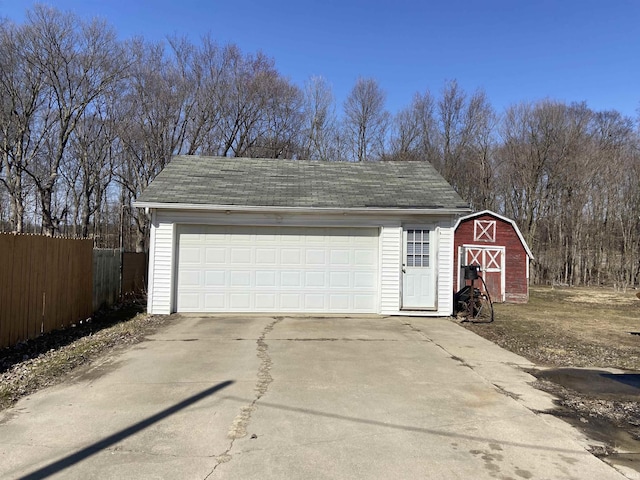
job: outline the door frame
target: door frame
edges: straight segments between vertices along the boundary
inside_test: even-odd
[[[409,311],[438,311],[438,267],[439,227],[432,223],[408,223],[401,225],[400,252],[400,280],[399,284],[400,296],[400,310]],[[404,271],[406,259],[406,231],[411,229],[428,230],[430,235],[429,242],[429,254],[430,266],[432,269],[432,279],[434,290],[434,299],[433,306],[425,307],[404,307]]]

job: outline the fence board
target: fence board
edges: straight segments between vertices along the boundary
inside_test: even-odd
[[[0,265],[2,265],[2,269],[5,273],[4,275],[0,275],[0,312],[8,312],[9,308],[10,289],[9,279],[12,274],[12,265],[9,254],[12,240],[10,237],[0,236]],[[0,321],[0,345],[2,344],[2,340],[9,336],[9,321]]]
[[[93,308],[96,310],[105,305],[112,305],[119,299],[120,291],[120,269],[121,255],[120,250],[104,249],[95,249],[93,253],[94,280],[95,282],[93,290]]]
[[[122,259],[123,264],[122,271],[122,285],[121,289],[123,295],[131,293],[137,293],[146,291],[147,280],[147,269],[148,265],[147,258],[147,254],[143,253],[125,252]]]

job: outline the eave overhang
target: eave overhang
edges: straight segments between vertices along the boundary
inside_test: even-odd
[[[470,213],[471,209],[464,207],[453,208],[437,207],[413,208],[387,207],[361,207],[349,208],[327,207],[301,207],[279,206],[248,206],[226,205],[149,202],[136,202],[132,205],[137,208],[171,210],[196,211],[206,211],[222,213],[286,213],[309,214],[330,214],[353,215],[460,215]]]

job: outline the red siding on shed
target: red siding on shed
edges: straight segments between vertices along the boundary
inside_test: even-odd
[[[504,269],[505,273],[504,297],[506,302],[523,303],[528,301],[528,264],[529,260],[527,252],[516,230],[512,224],[488,213],[475,216],[470,216],[460,222],[455,232],[454,247],[455,256],[454,285],[459,286],[458,276],[460,272],[459,253],[463,245],[468,245],[492,247],[505,247]],[[476,220],[496,222],[495,241],[491,242],[485,239],[478,240],[474,238],[474,225]],[[502,299],[493,299],[498,302]]]

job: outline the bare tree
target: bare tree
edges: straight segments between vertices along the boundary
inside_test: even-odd
[[[492,118],[493,112],[483,91],[479,90],[469,97],[462,89],[454,79],[446,84],[437,106],[437,115],[440,132],[440,161],[434,165],[450,183],[461,193],[466,187],[464,178],[468,168],[475,168],[467,164],[471,156],[486,147],[492,130]]]
[[[28,26],[17,26],[11,23],[5,22],[0,24],[0,153],[1,159],[0,180],[6,189],[10,200],[10,229],[20,233],[24,231],[26,197],[28,193],[27,186],[26,170],[38,155],[49,132],[51,122],[48,117],[39,115],[46,102],[45,93],[45,77],[41,69],[33,68],[31,57],[33,50],[33,29]]]
[[[315,159],[330,160],[335,159],[335,153],[332,148],[332,140],[337,127],[333,93],[327,81],[322,77],[315,77],[309,79],[304,87],[304,126],[301,133],[301,156],[306,159]]]
[[[385,94],[375,80],[371,79],[359,78],[344,103],[344,128],[352,146],[353,159],[358,162],[381,158],[385,150],[386,135],[391,116],[385,109]]]
[[[73,222],[72,226],[74,235],[80,235],[85,238],[92,233],[98,237],[100,233],[102,220],[98,216],[106,199],[107,190],[112,183],[117,153],[116,138],[116,131],[112,116],[109,111],[110,105],[107,101],[103,104],[94,104],[92,113],[87,113],[81,118],[71,139],[67,153],[64,158],[61,167],[61,175],[68,186],[67,196],[71,197],[72,205],[67,205],[67,209],[72,210]]]
[[[425,160],[435,164],[438,160],[439,134],[435,117],[435,102],[430,92],[426,90],[425,94],[416,93],[410,106],[400,111],[394,119],[394,128],[391,136],[389,158],[396,160]]]
[[[263,105],[260,114],[260,120],[256,123],[253,135],[254,139],[246,152],[247,156],[272,158],[292,158],[298,147],[298,141],[301,129],[303,114],[302,108],[303,102],[303,95],[299,88],[279,75],[266,75],[261,78],[260,86],[260,95],[264,96]]]
[[[52,201],[61,163],[70,139],[80,120],[90,106],[115,80],[119,79],[126,67],[119,50],[114,31],[104,23],[96,20],[86,24],[75,17],[44,6],[37,6],[27,14],[28,25],[33,31],[33,42],[27,60],[30,68],[42,73],[46,87],[47,103],[45,117],[53,120],[52,128],[46,132],[46,149],[38,158],[38,162],[32,162],[24,170],[32,179],[39,193],[42,218],[42,229],[45,234],[53,235],[62,218],[67,212],[66,208],[57,213],[53,211]]]

